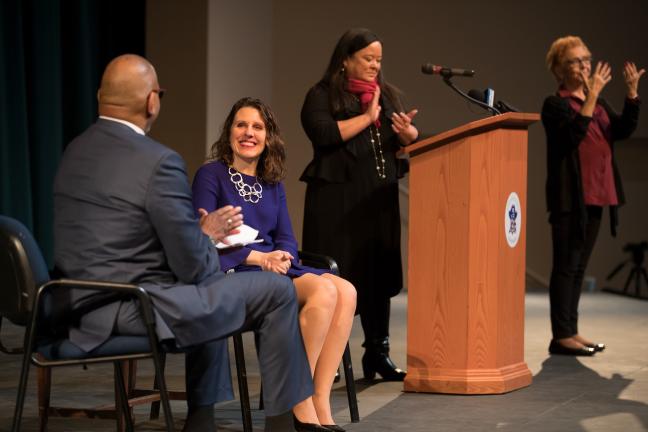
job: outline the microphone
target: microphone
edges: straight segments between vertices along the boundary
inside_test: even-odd
[[[475,72],[474,70],[467,69],[453,68],[449,68],[432,64],[428,62],[423,64],[421,68],[422,72],[430,75],[434,74],[443,76],[445,78],[449,78],[455,76],[461,76],[470,77],[474,76]]]

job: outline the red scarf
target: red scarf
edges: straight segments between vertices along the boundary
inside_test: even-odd
[[[349,78],[347,81],[347,91],[358,96],[360,101],[362,110],[366,111],[374,97],[374,94],[379,85],[375,82],[370,82]],[[376,119],[374,123],[376,127],[380,127],[380,120]]]

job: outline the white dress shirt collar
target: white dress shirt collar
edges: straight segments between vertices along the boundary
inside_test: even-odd
[[[125,125],[129,127],[137,133],[141,135],[146,135],[144,131],[141,128],[134,124],[130,122],[124,120],[106,116],[99,116],[99,118],[106,120],[117,122]]]

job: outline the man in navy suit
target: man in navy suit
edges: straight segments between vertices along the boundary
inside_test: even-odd
[[[288,278],[270,272],[249,272],[227,275],[220,271],[218,254],[209,237],[220,241],[243,223],[239,208],[227,207],[195,219],[191,194],[183,159],[172,150],[146,136],[159,114],[162,94],[154,67],[145,59],[135,55],[124,55],[114,59],[105,69],[98,95],[100,119],[67,146],[56,176],[54,187],[55,219],[55,265],[66,277],[138,284],[147,290],[154,303],[157,333],[161,339],[172,339],[178,347],[186,350],[186,378],[188,397],[188,415],[184,431],[214,431],[213,403],[233,398],[226,337],[241,330],[255,330],[264,392],[266,415],[273,416],[283,414],[312,394],[312,380],[297,321],[297,305],[293,285]],[[146,334],[133,301],[118,301],[85,314],[78,327],[70,328],[70,340],[89,352],[113,334]],[[73,295],[73,305],[93,294],[77,290]]]

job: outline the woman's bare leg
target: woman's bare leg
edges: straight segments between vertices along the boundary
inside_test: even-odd
[[[330,397],[332,385],[351,331],[356,305],[356,291],[352,284],[345,280],[334,275],[326,274],[320,277],[325,278],[333,284],[337,292],[337,301],[335,309],[321,353],[317,361],[314,376],[314,389],[313,402],[320,424],[331,425],[336,423],[332,417],[330,402]]]
[[[311,369],[311,373],[314,374],[319,357],[326,340],[328,331],[335,312],[337,300],[337,291],[335,285],[328,280],[314,274],[306,274],[293,280],[296,288],[297,297],[300,305],[299,319],[302,336],[307,356]],[[314,406],[312,398],[308,398],[295,406],[292,411],[301,422],[310,423],[319,423],[317,412]]]

